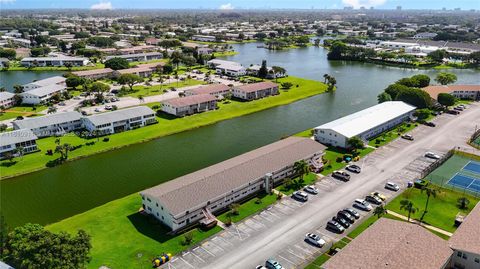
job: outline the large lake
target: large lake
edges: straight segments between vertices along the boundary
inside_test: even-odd
[[[277,65],[287,68],[288,74],[323,81],[323,74],[328,73],[336,77],[338,84],[337,92],[319,95],[287,105],[270,109],[257,113],[225,121],[212,125],[148,142],[105,153],[99,154],[60,166],[0,182],[1,201],[1,210],[9,224],[18,225],[27,222],[50,223],[82,212],[107,202],[141,190],[275,141],[283,137],[324,123],[376,104],[376,96],[389,84],[403,77],[424,73],[434,77],[438,70],[416,70],[352,62],[330,62],[326,60],[326,51],[322,48],[310,47],[306,48],[272,52],[257,47],[255,43],[233,45],[240,54],[228,58],[248,65],[267,60],[269,65]],[[457,74],[460,83],[480,83],[480,70],[448,70]]]

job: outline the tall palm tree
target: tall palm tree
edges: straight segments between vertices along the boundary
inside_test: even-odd
[[[421,192],[426,194],[427,198],[426,200],[425,207],[424,211],[420,219],[422,222],[427,212],[430,198],[432,195],[434,199],[440,191],[440,190],[432,186],[431,187],[429,183],[426,187],[422,189]]]
[[[407,199],[403,199],[405,200],[400,201],[400,209],[408,212],[408,221],[410,221],[411,215],[411,214],[415,214],[418,209],[413,203],[413,202]]]
[[[306,161],[302,160],[301,160],[294,163],[294,169],[295,173],[299,176],[301,182],[303,182],[303,177],[310,172],[310,167]]]

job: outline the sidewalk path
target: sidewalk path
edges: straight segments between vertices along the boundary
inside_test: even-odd
[[[433,226],[422,223],[420,221],[412,219],[410,219],[410,222],[413,223],[418,224],[430,230],[443,234],[448,236],[452,236],[454,234],[450,232],[449,232]],[[389,210],[387,210],[387,213],[398,218],[408,221],[408,218],[405,216]]]

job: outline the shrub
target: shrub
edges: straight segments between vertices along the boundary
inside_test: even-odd
[[[341,158],[340,156],[336,158],[336,162],[339,163],[343,161],[342,156]]]
[[[109,140],[108,136],[107,138],[106,136],[104,139],[103,137],[103,142],[108,142]]]
[[[257,197],[255,200],[255,204],[261,204],[262,202],[261,198]]]

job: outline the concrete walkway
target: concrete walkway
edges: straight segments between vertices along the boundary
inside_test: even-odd
[[[414,223],[424,227],[430,230],[443,234],[448,236],[452,236],[454,234],[450,232],[449,232],[433,226],[425,224],[417,220],[411,219],[410,219],[409,223]],[[395,212],[388,210],[387,209],[387,213],[398,218],[408,221],[408,217],[405,216]]]

